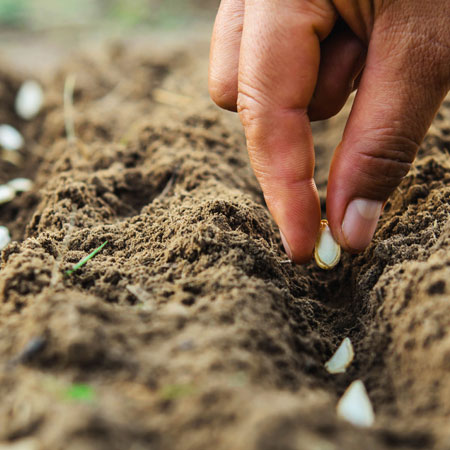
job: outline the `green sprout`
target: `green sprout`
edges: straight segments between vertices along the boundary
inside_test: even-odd
[[[64,392],[64,396],[67,400],[72,401],[77,401],[91,403],[95,397],[95,393],[92,387],[86,384],[73,384]]]
[[[42,384],[45,390],[49,392],[54,397],[64,401],[73,402],[93,403],[96,399],[96,393],[93,387],[88,384],[82,383],[75,383],[67,384],[65,381],[54,376],[45,376],[42,380]]]
[[[174,400],[183,397],[189,396],[195,393],[195,387],[189,384],[175,384],[171,385],[167,385],[163,387],[160,392],[163,399],[168,400]]]
[[[70,275],[74,272],[80,268],[96,255],[96,254],[102,250],[104,246],[109,242],[107,241],[106,241],[88,255],[76,264],[74,265],[72,269],[66,270],[66,275]]]

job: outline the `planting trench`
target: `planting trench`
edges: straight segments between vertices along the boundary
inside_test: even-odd
[[[388,202],[371,246],[361,256],[344,255],[337,269],[326,273],[314,265],[296,266],[286,260],[278,231],[264,205],[262,195],[248,164],[243,133],[236,117],[213,106],[206,93],[206,45],[200,55],[182,48],[158,53],[150,45],[112,44],[101,53],[75,55],[42,81],[47,98],[41,114],[30,122],[20,121],[13,112],[14,96],[24,77],[3,66],[0,76],[0,121],[15,125],[27,139],[21,164],[0,163],[1,184],[16,176],[30,176],[35,182],[33,190],[0,207],[0,224],[8,226],[14,241],[3,251],[0,275],[0,441],[33,449],[341,449],[450,449],[450,100],[441,107],[411,171]],[[358,429],[336,417],[336,401],[354,379],[363,379],[375,410],[376,424],[370,429]],[[314,125],[317,159],[316,177],[323,202],[325,193],[327,167],[345,118],[340,117]],[[355,346],[355,360],[345,374],[329,375],[323,366],[346,335]],[[65,80],[75,74],[74,113],[76,141],[66,140],[63,94]],[[79,270],[68,276],[64,272],[106,240],[107,246]]]

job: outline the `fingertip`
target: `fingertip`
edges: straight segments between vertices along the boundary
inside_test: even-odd
[[[312,184],[310,189],[301,189],[297,192],[282,192],[279,198],[281,202],[270,208],[272,214],[279,225],[281,238],[287,255],[291,260],[297,264],[303,264],[309,262],[313,255],[316,240],[320,225],[320,204],[318,194],[312,179]]]
[[[296,263],[304,263],[311,260],[320,223],[320,204],[316,187],[313,179],[314,169],[314,151],[311,129],[307,111],[316,84],[320,58],[320,38],[327,35],[335,23],[335,10],[328,2],[324,2],[324,8],[318,11],[309,7],[308,3],[289,0],[290,7],[280,8],[277,2],[245,1],[245,23],[240,48],[239,73],[239,114],[245,130],[250,161],[263,191],[267,205],[282,233],[288,255]]]
[[[357,253],[363,251],[370,245],[382,211],[383,202],[374,200],[357,198],[350,201],[346,209],[341,229],[344,242],[350,251]]]
[[[215,76],[210,74],[208,85],[209,93],[212,100],[220,107],[227,110],[235,112],[237,111],[237,98],[238,94],[237,83],[237,74],[227,79],[222,76]]]
[[[346,241],[342,232],[342,224],[347,206],[349,200],[347,196],[348,194],[345,188],[346,184],[341,182],[339,175],[340,171],[340,166],[342,163],[341,152],[342,142],[337,147],[334,153],[330,168],[327,190],[327,195],[326,212],[327,218],[331,232],[334,238],[346,252],[354,253]]]
[[[289,259],[296,264],[306,264],[312,259],[314,250],[315,240],[313,244],[307,244],[305,240],[302,243],[302,247],[298,248],[294,246],[295,252],[292,251],[289,242],[281,231],[280,232],[282,241],[285,252]]]
[[[353,151],[342,142],[336,148],[330,168],[327,191],[327,216],[332,233],[335,239],[345,251],[353,254],[362,252],[371,244],[384,204],[390,192],[378,189],[374,181],[386,174],[387,169],[379,170],[372,176],[367,176],[367,160],[358,158],[358,152]]]
[[[314,250],[315,242],[315,237],[313,241],[309,238],[312,236],[307,236],[301,240],[300,244],[297,243],[297,237],[293,238],[291,242],[293,242],[292,247],[289,240],[285,237],[284,233],[280,230],[280,234],[283,246],[286,254],[291,261],[297,264],[303,264],[307,263],[312,259]],[[315,234],[317,235],[318,229]]]

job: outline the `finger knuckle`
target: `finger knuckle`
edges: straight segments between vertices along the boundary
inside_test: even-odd
[[[408,173],[417,151],[418,143],[408,137],[402,136],[391,136],[386,135],[379,136],[373,141],[363,150],[359,154],[362,159],[362,164],[359,166],[366,179],[370,179],[375,188],[384,192],[389,193],[398,186],[401,181]]]
[[[360,169],[363,174],[365,179],[369,180],[371,185],[375,187],[377,191],[389,192],[396,188],[401,181],[407,174],[410,170],[411,164],[399,161],[387,159],[378,156],[366,155],[366,159]]]
[[[260,119],[266,115],[269,112],[264,101],[264,95],[256,89],[249,86],[245,86],[240,82],[238,97],[237,98],[237,109],[242,123],[246,129],[252,128],[256,127]]]

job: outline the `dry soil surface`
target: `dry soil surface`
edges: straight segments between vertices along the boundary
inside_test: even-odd
[[[288,261],[247,159],[243,133],[235,115],[220,111],[209,101],[206,90],[207,47],[156,50],[151,42],[108,45],[103,51],[75,55],[42,81],[46,93],[43,111],[29,123],[14,115],[13,100],[22,79],[33,74],[15,73],[4,64],[0,76],[0,121],[16,125],[27,141],[18,164],[0,161],[0,183],[21,175],[35,179],[35,189],[0,207],[0,224],[8,226],[14,240],[2,253],[0,277],[0,437],[3,447],[26,450],[203,449],[230,450],[321,449],[450,449],[450,101],[445,102],[421,148],[414,167],[387,204],[372,244],[362,255],[344,255],[337,269],[326,273],[312,264],[297,267]],[[336,417],[336,401],[354,379],[363,379],[376,412],[376,424],[370,429],[357,428]],[[323,201],[332,146],[337,142],[343,118],[315,125],[317,155],[317,180]],[[355,346],[355,360],[345,374],[329,375],[323,366],[346,335]],[[63,87],[69,76],[75,75],[74,109],[64,114]],[[64,272],[107,240],[105,248],[79,270],[69,275]],[[75,123],[75,139],[66,139],[65,121]]]

